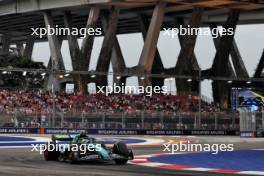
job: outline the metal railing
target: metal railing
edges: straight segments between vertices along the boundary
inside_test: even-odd
[[[43,127],[66,128],[83,128],[106,129],[162,129],[171,130],[169,129],[190,130],[196,129],[199,130],[239,130],[239,113],[215,112],[203,112],[200,114],[197,112],[181,112],[173,113],[140,111],[132,113],[120,112],[113,113],[93,111],[95,112],[76,111],[74,112],[64,111],[56,112],[54,116],[51,109],[48,109],[41,111],[34,112],[23,109],[16,109],[8,113],[4,112],[0,113],[0,127]]]
[[[263,131],[264,129],[264,112],[253,112],[249,111],[245,110],[247,111],[241,111],[240,114],[240,131]]]

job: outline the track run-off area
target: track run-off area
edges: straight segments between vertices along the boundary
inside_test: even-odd
[[[118,141],[126,143],[133,151],[135,156],[134,160],[125,165],[116,165],[111,162],[96,162],[82,163],[77,165],[73,165],[68,163],[63,163],[44,160],[43,156],[36,152],[31,151],[33,144],[42,144],[50,141],[50,136],[25,135],[0,135],[0,175],[20,175],[24,176],[39,175],[59,176],[76,175],[107,176],[117,175],[136,176],[168,176],[177,175],[181,176],[190,175],[204,176],[233,175],[264,175],[264,141],[260,138],[242,138],[238,137],[206,136],[92,136],[99,140],[105,141],[106,144],[110,145]],[[234,151],[230,152],[220,152],[215,155],[208,152],[184,152],[172,154],[164,151],[164,144],[176,144],[182,141],[188,141],[192,143],[225,144],[234,144]]]

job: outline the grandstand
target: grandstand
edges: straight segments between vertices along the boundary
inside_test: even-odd
[[[17,127],[33,127],[50,126],[53,110],[56,110],[56,127],[60,127],[79,128],[83,127],[96,128],[131,128],[172,129],[190,129],[194,128],[199,129],[217,129],[238,128],[237,116],[236,112],[232,113],[222,109],[217,105],[213,103],[201,102],[201,110],[203,122],[198,128],[198,97],[194,96],[153,95],[151,97],[143,95],[129,94],[113,94],[109,96],[102,94],[95,94],[83,95],[79,93],[71,93],[59,92],[55,94],[54,100],[51,92],[45,91],[1,90],[0,93],[0,111],[3,116],[11,118],[7,124],[6,118],[2,118],[1,122],[2,126]],[[102,120],[103,117],[108,119],[108,122]],[[55,109],[53,109],[53,101],[55,101]]]

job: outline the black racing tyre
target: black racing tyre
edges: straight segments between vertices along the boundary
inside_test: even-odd
[[[107,149],[107,147],[103,142],[101,145],[101,148],[106,149]]]
[[[45,147],[44,154],[44,159],[47,161],[58,161],[58,158],[60,154],[59,151],[53,150],[55,151],[49,151],[48,148],[49,143],[48,142]],[[50,144],[56,145],[55,144],[55,142],[51,142]]]
[[[129,150],[129,157],[132,161],[134,159],[134,155],[132,150]]]
[[[128,160],[126,159],[116,159],[114,160],[117,165],[121,165],[126,164]]]
[[[69,154],[69,160],[71,164],[76,164],[80,161],[80,157],[79,153],[75,151],[71,151]]]
[[[125,157],[129,157],[130,152],[129,151],[126,144],[124,143],[119,142],[115,144],[114,143],[113,149],[113,153],[121,155]],[[121,165],[126,164],[128,160],[129,159],[114,159],[115,163]]]
[[[117,142],[119,143],[115,143],[113,147],[113,153],[121,155],[127,157],[129,157],[129,151],[126,144],[125,143]]]
[[[45,150],[44,153],[44,158],[47,162],[48,161],[52,160],[52,158],[48,150]]]
[[[57,161],[59,156],[59,153],[55,151],[48,151],[47,148],[44,152],[44,159],[47,161]]]

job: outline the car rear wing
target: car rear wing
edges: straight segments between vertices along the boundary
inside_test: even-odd
[[[53,142],[54,141],[62,141],[69,142],[73,140],[77,134],[53,134],[51,138]]]

